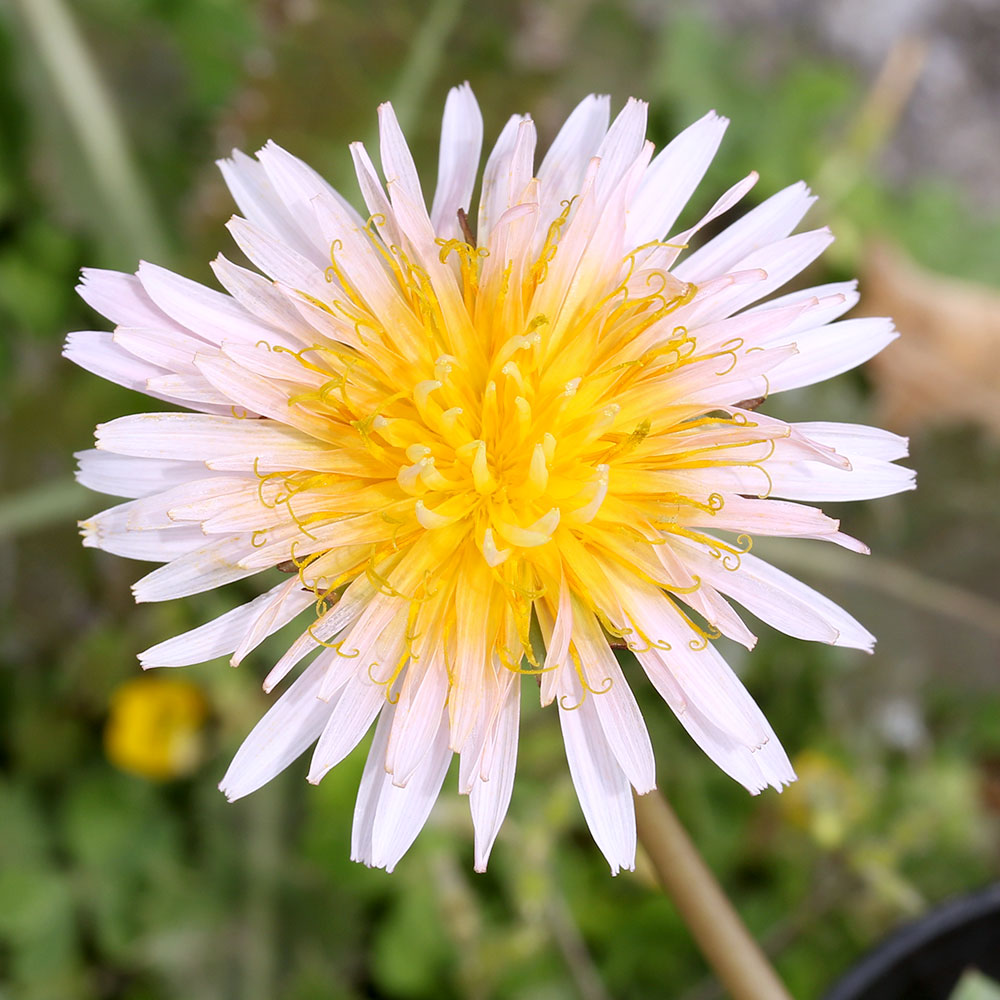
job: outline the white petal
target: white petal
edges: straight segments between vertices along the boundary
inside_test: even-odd
[[[407,783],[434,741],[439,728],[439,721],[448,696],[449,680],[447,667],[443,659],[435,657],[423,665],[410,662],[400,693],[385,763],[394,783],[401,786]]]
[[[316,340],[316,334],[282,292],[269,280],[256,272],[235,264],[220,254],[211,263],[212,270],[219,282],[226,290],[243,308],[270,328],[287,332],[299,341],[311,346]],[[274,333],[270,333],[267,340],[272,343],[276,342]]]
[[[164,374],[165,370],[138,358],[115,343],[111,333],[100,331],[79,331],[68,334],[62,353],[64,357],[90,372],[121,386],[141,392],[145,391],[147,379]]]
[[[235,667],[253,650],[269,636],[273,634],[300,614],[305,609],[316,603],[316,598],[314,593],[303,588],[299,579],[293,578],[284,585],[280,585],[270,592],[273,597],[250,622],[248,628],[233,652],[231,663]]]
[[[268,693],[306,656],[317,648],[321,643],[334,639],[341,632],[354,625],[375,591],[367,577],[361,576],[351,583],[337,602],[317,619],[309,629],[297,638],[266,677],[263,683],[263,690]],[[328,657],[332,662],[335,657]]]
[[[351,860],[372,866],[372,835],[377,807],[386,781],[386,751],[396,706],[387,702],[380,713],[362,775],[354,811],[352,829]]]
[[[289,213],[276,192],[262,164],[238,150],[233,150],[231,159],[221,159],[216,162],[239,209],[254,228],[269,234],[296,254],[310,261],[315,265],[325,266],[328,254],[319,252]]]
[[[589,689],[585,698],[592,701],[609,747],[626,777],[640,795],[655,788],[655,761],[647,730],[637,703],[618,663],[594,619],[579,602],[574,602],[574,643],[578,649],[582,671]]]
[[[154,304],[135,275],[95,268],[84,268],[81,274],[81,281],[76,291],[91,307],[117,325],[157,328],[164,325],[177,327]]]
[[[792,426],[809,438],[836,450],[853,462],[860,458],[888,461],[906,457],[908,453],[908,439],[885,430],[865,425],[833,422],[800,422]]]
[[[203,625],[153,646],[138,655],[143,668],[184,666],[203,662],[233,652],[248,633],[260,623],[267,621],[267,630],[261,638],[274,632],[315,599],[311,592],[303,592],[297,579],[280,584],[249,602],[242,605]],[[282,615],[273,615],[274,609],[282,609]],[[305,603],[299,603],[302,593],[306,599]]]
[[[318,253],[314,252],[312,257],[306,257],[290,244],[276,237],[265,229],[235,215],[225,225],[246,257],[264,274],[286,286],[309,295],[323,303],[332,302],[336,291],[326,272],[330,262],[329,247],[323,259],[317,262]]]
[[[551,703],[557,693],[560,670],[572,668],[569,659],[569,647],[573,633],[573,613],[570,590],[564,576],[561,572],[556,612],[550,635],[546,637],[546,655],[543,664],[544,672],[540,677],[540,699],[543,707]]]
[[[514,115],[508,120],[501,132],[484,168],[477,222],[477,240],[480,246],[488,245],[492,231],[500,217],[510,206],[508,181],[513,151],[522,125],[530,120],[523,116]]]
[[[347,678],[312,757],[308,778],[311,783],[317,784],[327,772],[343,760],[359,743],[386,702],[386,688],[373,682],[366,677],[355,676]],[[327,690],[320,689],[320,693],[326,697]]]
[[[389,777],[385,775],[372,827],[371,865],[391,872],[423,827],[439,794],[452,757],[448,742],[449,727],[446,713],[442,713],[441,721],[433,744],[404,788],[394,785]]]
[[[214,413],[222,413],[228,409],[233,415],[237,412],[231,398],[218,391],[201,375],[165,373],[148,379],[146,385],[146,393],[157,398],[172,400],[189,408]],[[243,417],[253,416],[252,411],[242,410]]]
[[[739,557],[738,568],[731,569],[686,539],[671,539],[672,543],[683,548],[686,559],[696,573],[702,576],[721,592],[730,596],[759,618],[776,629],[798,638],[871,651],[875,638],[848,613],[826,597],[789,575],[758,558],[748,554]]]
[[[409,148],[391,103],[387,102],[378,106],[378,112],[380,147],[380,156],[387,189],[391,199],[393,192],[393,186],[398,186],[413,200],[424,204],[423,196],[418,174]]]
[[[717,590],[703,580],[694,592],[678,595],[679,599],[701,614],[708,624],[727,637],[750,649],[755,647],[757,638],[748,628],[733,608]]]
[[[291,342],[277,330],[262,323],[250,314],[233,298],[157,266],[143,262],[139,267],[138,276],[146,292],[162,311],[177,323],[199,335],[208,343],[218,344],[227,339],[240,339],[255,343],[262,339],[285,344]]]
[[[168,371],[176,373],[195,373],[194,358],[199,351],[204,351],[207,346],[204,340],[191,334],[183,334],[171,329],[131,328],[118,326],[113,335],[114,343],[132,355],[160,368],[146,378]]]
[[[183,526],[156,530],[132,530],[128,524],[129,514],[135,504],[143,501],[131,501],[102,512],[85,521],[80,522],[84,546],[98,548],[126,558],[159,562],[168,562],[202,546],[206,538],[198,526]]]
[[[676,136],[653,160],[644,175],[638,191],[630,206],[627,234],[627,242],[634,246],[661,239],[670,231],[678,217],[702,179],[717,151],[729,120],[718,116],[714,112],[710,112]]]
[[[309,241],[315,252],[309,259],[329,260],[330,245],[316,224],[315,205],[320,202],[334,205],[353,228],[363,228],[364,222],[351,205],[311,167],[271,140],[256,154],[271,184],[286,211]]]
[[[749,283],[734,283],[709,299],[698,297],[689,305],[681,308],[671,317],[674,324],[703,325],[723,318],[732,314],[782,287],[793,277],[805,269],[829,246],[834,237],[826,228],[791,236],[755,251],[740,259],[733,267],[733,273],[751,272],[757,269],[764,272],[764,279]],[[679,277],[679,268],[673,273]]]
[[[211,474],[204,465],[193,462],[138,458],[95,449],[74,453],[79,465],[76,477],[81,484],[91,490],[120,497],[137,497],[146,496]]]
[[[360,189],[367,208],[386,245],[400,247],[402,243],[400,234],[391,205],[369,155],[363,143],[352,142],[350,148]]]
[[[96,435],[98,448],[124,455],[162,459],[185,459],[191,461],[205,461],[226,456],[288,448],[292,450],[320,450],[318,443],[294,430],[269,420],[263,421],[211,415],[176,413],[148,413],[125,416],[97,426]]]
[[[686,699],[679,686],[665,673],[646,667],[650,678],[689,734],[714,763],[755,795],[770,785],[780,791],[783,786],[795,780],[795,774],[780,743],[763,716],[745,691],[744,695],[749,704],[760,716],[762,743],[756,746],[747,745],[713,723],[699,705]],[[638,656],[645,667],[656,660],[647,653]]]
[[[610,100],[607,95],[589,95],[574,108],[547,151],[537,172],[540,185],[540,212],[543,223],[549,222],[561,212],[561,202],[577,194],[588,164],[600,145],[607,131],[609,122]]]
[[[871,358],[899,336],[890,319],[862,318],[832,324],[796,334],[794,340],[798,353],[775,368],[768,376],[770,392],[778,392],[813,384],[835,376],[854,368]]]
[[[860,457],[851,459],[850,471],[814,463],[767,463],[766,468],[771,481],[761,489],[770,491],[773,495],[790,499],[821,502],[871,499],[915,489],[915,473],[910,469],[880,460]],[[752,490],[740,489],[742,493],[758,490],[756,486]]]
[[[648,106],[647,102],[629,98],[624,107],[612,123],[596,154],[601,161],[595,183],[596,196],[600,203],[607,198],[639,156],[644,146]]]
[[[519,727],[520,685],[516,681],[509,686],[496,723],[490,737],[491,763],[487,777],[475,781],[470,793],[470,806],[475,834],[475,871],[485,872],[491,850],[507,812],[511,798],[515,774]]]
[[[790,305],[814,299],[818,304],[802,314],[797,321],[785,328],[780,332],[790,335],[829,323],[837,319],[855,306],[860,299],[857,280],[833,283],[799,290],[773,299],[745,310],[744,315],[785,308]]]
[[[431,212],[431,221],[436,233],[445,238],[462,237],[457,219],[457,212],[460,208],[468,212],[478,170],[483,138],[483,119],[471,87],[466,83],[450,90],[446,101],[441,133],[439,158],[438,179]]]
[[[200,593],[249,576],[258,571],[243,569],[238,563],[252,548],[251,535],[246,535],[216,539],[179,557],[148,574],[133,585],[132,589],[136,602],[162,601]]]
[[[319,659],[306,669],[256,725],[237,752],[219,786],[231,802],[259,789],[296,759],[317,739],[332,711],[332,705],[317,699],[318,689],[325,667]]]
[[[762,716],[733,673],[714,647],[701,639],[666,597],[650,588],[633,583],[629,593],[622,596],[632,604],[631,612],[650,644],[645,648],[635,646],[633,650],[653,684],[668,702],[674,692],[679,692],[684,702],[696,705],[712,724],[746,746],[753,747],[763,744],[766,735]]]
[[[725,497],[724,507],[713,514],[697,510],[692,511],[688,525],[730,532],[831,540],[859,551],[866,551],[866,547],[850,542],[839,531],[839,522],[813,507],[784,501],[757,499],[738,496]]]
[[[570,772],[585,819],[597,845],[605,856],[614,876],[621,869],[634,870],[635,862],[636,834],[634,808],[630,783],[612,753],[602,728],[591,696],[580,701],[577,707],[570,709],[559,706],[559,716]]]
[[[674,269],[675,276],[682,280],[698,283],[744,266],[767,266],[762,264],[744,265],[740,263],[749,255],[787,237],[799,223],[816,199],[802,181],[788,187],[769,198],[728,227],[704,246],[690,255]]]

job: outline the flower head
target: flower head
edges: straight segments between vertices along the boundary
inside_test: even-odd
[[[676,221],[713,157],[728,123],[711,112],[653,156],[643,103],[632,99],[609,126],[609,99],[590,96],[575,109],[536,168],[534,123],[524,115],[510,118],[486,161],[476,217],[469,214],[482,142],[482,117],[468,85],[451,90],[445,107],[437,185],[429,214],[413,159],[390,105],[379,107],[381,177],[361,143],[351,145],[364,211],[360,214],[304,163],[270,142],[252,159],[237,152],[219,165],[243,214],[228,227],[257,272],[220,257],[212,264],[224,294],[143,262],[135,275],[87,270],[80,294],[117,329],[70,335],[66,355],[104,377],[196,411],[130,415],[98,427],[96,450],[81,453],[79,480],[94,489],[132,499],[83,523],[85,544],[164,564],[134,584],[139,602],[188,596],[277,566],[289,575],[255,600],[140,655],[144,666],[178,666],[229,653],[237,664],[268,635],[301,614],[303,631],[264,680],[270,692],[309,654],[316,654],[247,738],[221,784],[230,799],[251,793],[315,743],[308,779],[318,782],[377,722],[354,817],[353,857],[391,870],[423,825],[456,752],[459,790],[470,797],[477,869],[484,867],[511,797],[524,674],[558,710],[571,773],[587,822],[614,871],[634,864],[635,831],[631,794],[654,788],[654,760],[645,724],[612,646],[624,646],[707,755],[754,793],[795,776],[765,717],[710,642],[722,633],[751,648],[755,639],[726,597],[792,636],[870,649],[871,635],[838,606],[747,552],[753,533],[819,538],[864,551],[816,508],[792,501],[859,499],[911,488],[911,473],[891,463],[906,452],[903,439],[869,427],[829,423],[788,424],[756,409],[766,395],[828,378],[866,360],[896,336],[886,319],[835,320],[858,301],[854,283],[825,285],[759,303],[814,261],[832,239],[824,229],[789,236],[814,200],[800,183],[770,198],[691,253],[696,232],[734,206],[754,185],[755,173],[736,184],[693,226],[677,233]]]

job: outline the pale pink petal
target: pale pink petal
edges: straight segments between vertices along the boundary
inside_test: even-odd
[[[305,670],[256,725],[239,749],[219,786],[231,802],[259,789],[300,756],[319,737],[334,707],[316,697],[325,667],[320,659]]]
[[[510,683],[490,738],[491,762],[487,773],[481,775],[473,784],[470,794],[470,805],[475,835],[475,871],[485,872],[488,859],[511,800],[515,773],[519,727],[520,683]]]
[[[405,786],[401,788],[385,776],[372,824],[371,845],[371,865],[391,872],[423,827],[438,796],[453,755],[448,739],[449,727],[446,713],[443,713],[434,742]]]
[[[248,222],[258,229],[269,233],[296,253],[321,265],[325,255],[320,255],[302,230],[290,216],[276,192],[261,163],[238,150],[233,150],[231,159],[219,159],[217,164],[236,203]]]
[[[190,551],[148,574],[133,585],[132,590],[137,603],[168,600],[204,592],[253,574],[255,569],[248,570],[240,566],[240,561],[253,547],[250,534],[217,539]]]
[[[710,165],[721,142],[729,120],[710,112],[674,138],[652,161],[645,173],[638,191],[629,208],[628,239],[633,245],[641,245],[653,240],[662,240],[671,229]]]
[[[487,245],[493,229],[503,212],[510,207],[509,181],[513,152],[523,125],[531,121],[524,116],[515,115],[508,120],[487,160],[484,170],[478,210],[477,240],[480,245]]]
[[[164,460],[148,458],[138,458],[95,449],[90,449],[75,454],[79,467],[76,475],[77,481],[89,489],[115,496],[134,498],[151,494],[185,483],[194,478],[211,474],[203,464],[178,460]]]
[[[260,625],[266,623],[266,631],[257,641],[274,632],[316,599],[311,593],[302,591],[296,579],[281,583],[254,599],[201,626],[157,644],[137,655],[143,668],[184,666],[202,662],[232,653],[252,633],[257,633]],[[277,615],[270,613],[279,607],[283,614]],[[303,603],[303,595],[309,599]]]
[[[688,539],[674,538],[670,543],[683,549],[685,558],[695,572],[702,576],[721,592],[730,596],[759,618],[779,630],[798,638],[871,651],[875,641],[873,636],[849,614],[825,597],[788,574],[749,554],[743,554],[737,559],[716,558]]]
[[[774,368],[768,377],[770,392],[778,392],[813,384],[836,376],[854,368],[868,360],[898,337],[891,320],[878,318],[864,318],[843,321],[796,334],[794,341],[798,354]]]
[[[673,271],[681,280],[699,283],[709,278],[746,266],[761,266],[767,268],[765,264],[748,265],[742,262],[750,255],[787,237],[800,222],[816,199],[803,182],[798,182],[772,196],[731,225],[701,248],[688,256]]]
[[[613,876],[622,869],[634,870],[636,842],[635,817],[631,786],[610,748],[599,720],[593,697],[583,698],[580,690],[581,699],[576,705],[560,703],[559,716],[569,769],[585,820],[597,845],[609,863]]]
[[[627,171],[637,159],[644,146],[648,106],[645,101],[630,98],[611,124],[595,155],[601,161],[595,184],[595,190],[598,201],[602,201],[609,196]]]
[[[537,173],[540,184],[540,209],[543,222],[549,221],[560,213],[562,201],[571,198],[578,193],[590,159],[594,156],[607,131],[610,117],[610,98],[606,95],[589,95],[574,108],[545,154]]]
[[[329,257],[330,245],[316,224],[315,207],[317,203],[334,205],[355,229],[363,227],[364,222],[353,207],[312,168],[274,142],[270,141],[256,154],[275,192],[284,207],[286,215],[293,220],[315,250],[317,261]]]
[[[430,215],[434,230],[444,238],[463,238],[457,219],[458,208],[468,212],[477,175],[483,139],[483,125],[482,116],[470,85],[466,83],[450,90],[446,102],[441,132],[437,186]]]

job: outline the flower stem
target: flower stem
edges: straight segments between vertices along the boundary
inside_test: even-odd
[[[690,930],[705,958],[734,1000],[792,1000],[791,996],[725,894],[665,798],[655,791],[649,794],[635,797],[638,836],[650,859],[664,890],[670,896]]]

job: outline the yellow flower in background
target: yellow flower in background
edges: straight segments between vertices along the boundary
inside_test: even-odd
[[[381,176],[361,143],[351,145],[364,211],[360,213],[305,164],[271,142],[252,159],[238,152],[220,165],[242,213],[228,227],[257,272],[219,258],[212,264],[224,294],[143,262],[135,275],[86,270],[80,294],[117,325],[114,333],[72,333],[65,354],[92,372],[197,412],[126,416],[97,428],[97,449],[80,454],[80,481],[94,489],[133,499],[83,522],[85,543],[129,557],[166,563],[134,584],[137,601],[183,598],[279,566],[290,578],[218,619],[140,654],[143,666],[179,666],[230,653],[237,664],[270,634],[304,612],[309,623],[264,681],[269,693],[309,654],[317,654],[248,737],[221,783],[230,799],[259,788],[315,743],[308,779],[317,782],[376,726],[354,816],[353,858],[391,870],[421,830],[456,752],[459,790],[469,798],[475,831],[475,867],[483,870],[512,795],[523,675],[558,712],[571,773],[585,817],[613,872],[635,865],[633,795],[656,784],[647,728],[610,642],[629,647],[647,677],[709,757],[754,793],[793,781],[794,771],[764,716],[710,641],[722,633],[751,648],[756,640],[727,598],[788,635],[870,650],[874,637],[835,604],[749,553],[751,533],[817,538],[866,551],[808,501],[862,499],[912,488],[904,440],[875,428],[839,423],[790,424],[759,412],[765,396],[834,376],[868,359],[896,336],[888,319],[838,320],[859,298],[852,281],[767,298],[819,257],[832,238],[825,228],[790,236],[814,200],[802,183],[777,193],[691,253],[696,234],[751,191],[756,173],[738,182],[697,222],[678,232],[676,222],[716,152],[728,122],[710,112],[653,156],[643,102],[631,99],[609,126],[609,98],[591,95],[574,110],[537,167],[535,126],[528,116],[511,117],[486,160],[475,218],[469,216],[484,128],[469,86],[451,90],[445,107],[437,184],[429,212],[412,158],[390,104],[379,107]]]
[[[109,703],[109,713],[104,733],[105,752],[112,764],[124,771],[154,780],[168,780],[190,774],[202,759],[203,729],[207,716],[207,703],[200,689],[192,683],[179,679],[141,677],[123,683],[114,692]]]
[[[827,851],[841,849],[849,833],[870,810],[869,797],[863,784],[842,764],[834,758],[820,751],[806,750],[794,757],[798,781],[781,800],[781,812],[787,821],[805,832]]]

